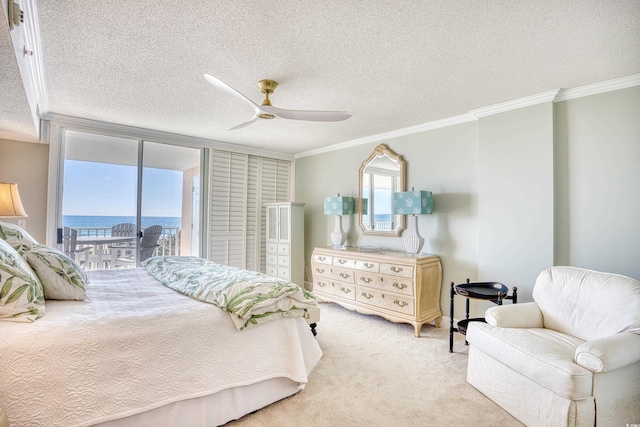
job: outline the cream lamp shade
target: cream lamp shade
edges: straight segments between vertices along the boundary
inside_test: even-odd
[[[355,199],[352,197],[341,197],[339,193],[337,197],[326,197],[324,200],[324,215],[335,215],[336,217],[334,230],[331,234],[331,238],[334,248],[342,247],[346,241],[346,235],[342,228],[342,215],[350,215],[355,213]]]
[[[394,193],[394,214],[407,215],[411,215],[408,219],[408,225],[407,232],[404,238],[405,249],[409,253],[415,254],[420,252],[424,243],[424,238],[421,237],[418,231],[417,220],[417,215],[424,214],[432,214],[433,208],[432,192],[428,191],[415,191],[400,192]]]
[[[26,217],[28,216],[25,211],[22,205],[18,190],[18,185],[15,183],[8,183],[0,182],[0,216],[5,218]]]

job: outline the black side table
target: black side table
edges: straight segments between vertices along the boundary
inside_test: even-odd
[[[450,327],[449,352],[453,353],[453,333],[456,332],[466,335],[468,324],[475,321],[485,322],[484,317],[480,318],[469,318],[470,299],[488,300],[498,305],[502,305],[503,300],[512,300],[513,304],[517,303],[517,287],[513,287],[513,292],[511,296],[507,296],[509,289],[504,284],[496,282],[486,282],[470,283],[468,278],[466,283],[455,285],[451,281],[450,302]],[[456,327],[454,327],[454,295],[457,294],[466,298],[466,315],[465,319],[458,322]],[[465,344],[468,344],[465,339]]]

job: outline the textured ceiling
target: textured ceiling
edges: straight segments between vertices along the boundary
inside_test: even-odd
[[[134,1],[38,0],[37,7],[41,36],[44,77],[50,112],[293,153],[300,152],[462,114],[474,109],[559,88],[571,88],[640,73],[640,2],[636,0],[439,1],[369,0],[342,2],[323,0],[235,1]],[[243,130],[227,130],[251,118],[252,109],[205,82],[204,72],[219,78],[259,104],[263,100],[256,81],[267,77],[280,83],[271,99],[274,106],[292,109],[348,110],[353,118],[339,123],[318,123],[287,120],[261,120]]]

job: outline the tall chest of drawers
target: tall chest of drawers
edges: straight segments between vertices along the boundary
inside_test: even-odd
[[[367,252],[352,248],[341,249],[323,248],[315,248],[312,255],[313,293],[321,299],[334,302],[346,308],[365,314],[375,314],[394,322],[408,323],[414,326],[415,337],[419,337],[422,325],[434,321],[439,328],[442,315],[440,308],[440,296],[442,281],[442,270],[439,257],[431,255],[413,256],[401,252],[385,251]]]
[[[265,204],[266,216],[266,274],[288,280],[304,287],[304,203],[288,202]]]

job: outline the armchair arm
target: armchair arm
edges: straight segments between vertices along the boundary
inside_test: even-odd
[[[640,335],[629,332],[623,332],[611,336],[585,342],[578,347],[575,354],[576,363],[593,372],[609,372],[635,363],[640,362]]]
[[[543,328],[543,317],[538,305],[534,302],[508,305],[502,305],[489,308],[485,313],[485,319],[488,324],[495,326],[509,328]]]

